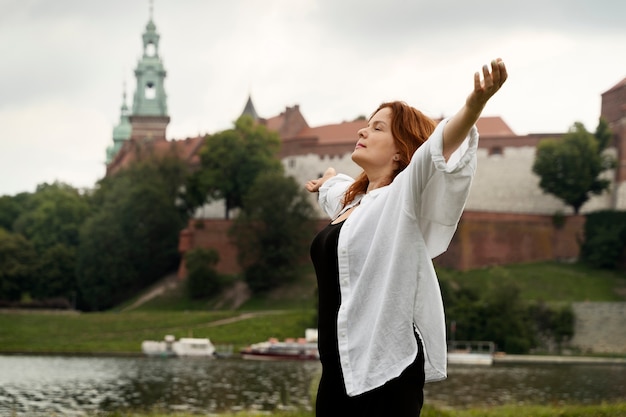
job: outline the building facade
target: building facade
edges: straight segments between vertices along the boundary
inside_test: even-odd
[[[462,269],[492,264],[575,257],[584,221],[573,219],[566,234],[553,226],[552,217],[556,214],[570,216],[573,210],[556,198],[543,192],[539,186],[539,178],[532,171],[537,145],[544,138],[560,138],[563,134],[536,133],[522,136],[515,134],[501,117],[480,117],[477,123],[480,136],[478,155],[478,168],[458,233],[447,255],[452,260],[441,262]],[[135,70],[136,86],[131,111],[126,105],[125,92],[119,124],[113,129],[113,144],[107,151],[107,175],[111,175],[147,155],[174,154],[191,165],[198,166],[200,146],[211,136],[166,140],[165,131],[170,120],[167,110],[167,98],[164,84],[166,73],[159,54],[159,36],[151,16],[143,34],[143,53]],[[309,126],[298,105],[288,107],[278,115],[266,118],[260,117],[250,96],[242,112],[279,134],[282,144],[280,154],[286,173],[302,184],[321,175],[329,165],[350,176],[357,176],[361,170],[350,160],[357,138],[357,131],[368,123],[363,119],[320,126]],[[581,209],[582,214],[603,209],[626,210],[626,78],[602,95],[601,117],[607,120],[614,135],[608,152],[614,155],[618,163],[614,170],[604,173],[611,182],[609,192],[591,198]],[[191,222],[203,222],[204,228],[190,227],[181,233],[181,253],[208,240],[198,234],[211,229],[212,218],[216,223],[224,217],[223,202],[214,202],[199,209]],[[558,243],[559,238],[575,242],[564,247]],[[534,230],[534,238],[525,238],[524,231]],[[224,253],[233,251],[226,248],[228,238],[223,234]],[[515,229],[514,224],[527,224],[527,229]],[[221,263],[231,265],[222,272],[231,272],[233,261]],[[497,242],[506,242],[506,248],[498,250]],[[221,239],[213,235],[210,240],[214,244]],[[549,250],[543,245],[552,241]],[[544,249],[532,249],[533,245]]]

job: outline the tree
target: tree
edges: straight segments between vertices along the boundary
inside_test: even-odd
[[[215,249],[195,248],[188,251],[185,255],[185,260],[188,272],[187,277],[187,290],[189,298],[194,299],[200,299],[214,295],[222,288],[222,280],[215,268],[219,260],[219,254]]]
[[[67,184],[57,182],[50,184],[40,184],[34,193],[27,196],[17,195],[13,202],[20,208],[20,213],[13,222],[13,230],[22,235],[31,242],[36,255],[31,270],[31,276],[27,279],[28,285],[22,289],[35,299],[63,298],[69,302],[77,291],[75,255],[79,237],[79,229],[89,214],[90,210],[88,197],[75,188]]]
[[[613,167],[614,160],[603,152],[610,142],[611,134],[605,121],[601,119],[594,135],[588,132],[582,124],[577,122],[561,140],[545,139],[539,143],[535,160],[532,169],[540,178],[540,186],[544,192],[552,194],[573,208],[574,212],[578,214],[581,207],[593,195],[599,195],[609,187],[610,181],[600,177],[603,172]]]
[[[83,307],[90,310],[103,310],[121,302],[176,268],[179,262],[178,237],[187,220],[186,213],[177,204],[180,190],[186,179],[186,168],[183,162],[175,157],[143,160],[113,176],[102,179],[93,197],[94,205],[93,214],[81,229],[79,250],[77,256],[77,275]]]
[[[24,192],[25,193],[20,193],[14,196],[10,196],[6,195],[0,196],[0,228],[3,228],[8,231],[13,231],[13,227],[16,220],[20,215],[28,207],[28,201],[32,195],[32,194]]]
[[[34,265],[36,258],[36,253],[31,242],[19,234],[12,233],[0,228],[0,300],[19,301],[22,296],[29,291],[30,283],[32,279],[34,271]]]
[[[38,250],[42,251],[57,244],[61,244],[71,247],[77,247],[80,227],[88,216],[90,207],[86,197],[73,187],[63,183],[56,182],[52,184],[42,184],[38,186],[35,193],[28,199],[28,203],[14,224],[14,231],[22,234],[32,242]]]
[[[201,161],[201,169],[194,174],[187,183],[188,197],[194,199],[193,203],[197,206],[201,205],[208,201],[225,200],[225,218],[229,218],[230,210],[242,207],[243,198],[260,172],[282,172],[282,163],[276,158],[280,145],[279,136],[274,132],[270,132],[265,126],[258,124],[249,116],[242,116],[235,123],[234,128],[216,134],[207,138],[200,153]]]
[[[244,199],[242,210],[236,219],[230,232],[238,249],[239,262],[244,271],[246,281],[253,292],[262,292],[275,288],[296,278],[298,273],[298,267],[305,258],[313,233],[313,209],[304,190],[291,178],[276,172],[268,172],[259,176]]]
[[[74,298],[78,290],[76,276],[76,247],[70,247],[61,243],[59,243],[48,248],[40,255],[37,263],[36,274],[31,292],[33,297],[39,299],[54,298],[67,300],[68,304]]]

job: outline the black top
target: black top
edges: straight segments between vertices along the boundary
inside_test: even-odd
[[[323,366],[339,367],[337,332],[337,317],[341,298],[340,294],[337,249],[339,234],[343,221],[336,224],[330,224],[318,233],[312,242],[310,252],[311,258],[316,272],[318,288],[318,348]]]

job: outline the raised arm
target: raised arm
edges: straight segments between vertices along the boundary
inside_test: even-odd
[[[471,128],[477,121],[488,100],[497,92],[506,80],[508,75],[503,61],[499,58],[491,62],[491,72],[488,65],[484,65],[482,69],[483,75],[482,81],[479,71],[474,74],[474,89],[467,98],[465,104],[448,122],[444,127],[443,140],[443,155],[447,160],[462,142],[469,132]]]

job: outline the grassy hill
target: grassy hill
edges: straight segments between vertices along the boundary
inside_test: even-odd
[[[448,280],[454,282],[463,283],[471,287],[480,288],[488,288],[498,281],[507,280],[514,282],[520,289],[522,299],[529,301],[564,302],[600,301],[626,301],[626,273],[622,271],[614,271],[593,269],[581,264],[573,263],[547,262],[501,266],[472,270],[464,272],[449,270],[438,270],[439,280]]]
[[[0,312],[0,353],[20,352],[41,353],[77,353],[140,354],[140,342],[147,339],[160,340],[166,335],[208,337],[217,345],[232,345],[236,351],[247,344],[273,337],[281,338],[303,336],[305,328],[314,326],[315,308],[315,275],[309,270],[300,281],[285,286],[265,295],[248,298],[241,286],[211,300],[189,301],[185,295],[183,284],[171,285],[143,304],[128,310],[136,299],[112,311],[99,313],[47,312]],[[439,270],[440,279],[459,285],[467,285],[485,288],[500,280],[512,280],[519,286],[523,299],[552,302],[601,301],[626,301],[626,273],[612,271],[594,270],[581,265],[547,262],[532,264],[503,266],[463,272],[448,270]]]

